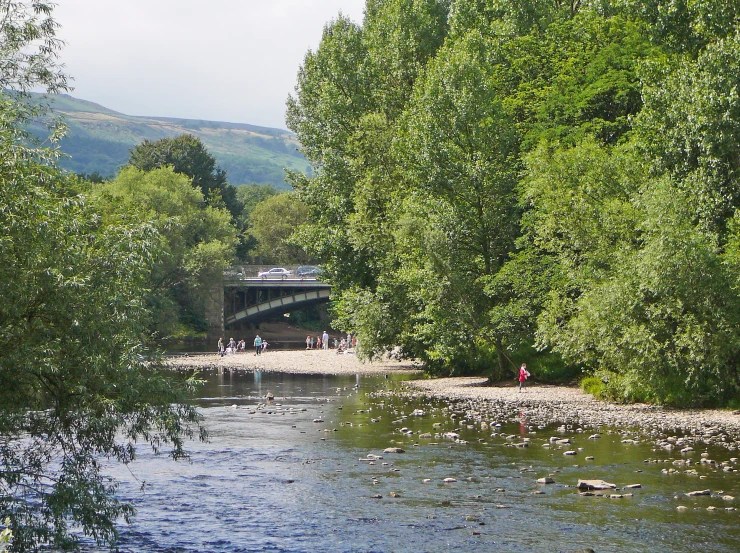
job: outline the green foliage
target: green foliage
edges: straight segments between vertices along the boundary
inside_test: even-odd
[[[251,222],[251,215],[257,205],[264,200],[278,193],[274,187],[267,185],[249,184],[236,187],[236,200],[241,208],[239,213],[235,220],[236,226],[239,231],[239,243],[236,249],[236,258],[242,260],[254,254],[257,243],[256,238],[248,232]]]
[[[590,376],[591,377],[586,377],[581,380],[580,385],[581,389],[586,393],[591,395],[598,399],[605,399],[605,385],[603,381],[598,377]]]
[[[7,550],[7,544],[11,543],[13,535],[12,536],[12,531],[9,527],[11,522],[9,518],[6,518],[4,522],[5,527],[0,533],[0,551]]]
[[[196,409],[184,404],[196,382],[178,379],[158,369],[157,358],[143,348],[148,318],[146,303],[153,265],[162,252],[163,239],[151,223],[126,217],[109,221],[85,195],[90,185],[54,167],[58,152],[34,146],[25,128],[30,119],[45,114],[44,106],[28,99],[27,89],[66,90],[66,78],[56,61],[60,44],[54,35],[57,25],[51,17],[52,5],[42,2],[0,2],[0,196],[0,359],[0,516],[7,526],[0,538],[13,551],[73,549],[83,533],[100,543],[115,544],[119,519],[129,520],[135,510],[116,496],[116,483],[103,474],[101,462],[106,459],[127,463],[134,459],[136,441],[148,442],[155,451],[169,450],[174,459],[185,457],[184,440],[196,434],[205,437]]]
[[[292,243],[291,238],[299,227],[307,221],[308,215],[308,208],[303,204],[295,193],[286,192],[276,195],[270,195],[255,206],[250,216],[249,232],[256,240],[256,246],[255,251],[265,262],[279,264],[303,264],[308,262],[310,258],[301,247]]]
[[[306,57],[294,98],[288,101],[288,119],[314,169],[314,176],[292,176],[311,217],[298,239],[324,262],[334,289],[335,326],[358,334],[364,355],[372,357],[394,348],[421,361],[435,374],[460,374],[488,366],[492,378],[506,376],[511,358],[530,361],[542,381],[562,381],[593,373],[601,384],[589,381],[600,396],[618,400],[700,405],[728,402],[739,389],[740,241],[738,178],[740,40],[736,34],[737,7],[733,2],[533,1],[520,2],[368,0],[362,27],[340,18],[327,26],[320,47]]]
[[[141,438],[157,449],[170,445],[173,457],[184,457],[183,438],[199,428],[197,411],[181,404],[189,385],[180,385],[145,362],[141,345],[146,318],[145,301],[149,273],[161,240],[149,223],[105,223],[96,208],[77,192],[78,181],[36,161],[36,150],[26,150],[5,133],[0,133],[0,223],[6,230],[0,242],[0,348],[4,352],[0,359],[0,478],[4,491],[0,504],[0,516],[10,518],[13,535],[12,550],[25,551],[51,541],[58,547],[72,547],[76,533],[82,532],[103,543],[116,541],[116,520],[130,517],[134,509],[115,497],[115,485],[101,472],[101,456],[128,463],[134,456],[133,443]]]
[[[112,225],[133,221],[150,224],[157,230],[160,253],[151,269],[149,287],[151,292],[146,296],[152,313],[151,326],[163,338],[176,331],[178,321],[188,321],[196,331],[206,323],[195,314],[204,313],[204,304],[208,290],[219,282],[224,269],[231,263],[236,242],[236,230],[231,223],[229,213],[224,209],[206,205],[202,192],[192,186],[188,177],[175,173],[170,167],[146,172],[130,167],[122,171],[114,181],[93,186],[92,194],[103,214],[106,223]]]
[[[234,217],[238,216],[240,210],[236,197],[236,191],[234,187],[228,184],[225,171],[216,166],[216,160],[208,151],[202,141],[194,136],[185,134],[172,138],[166,138],[155,141],[146,140],[132,149],[128,164],[145,172],[166,167],[171,167],[175,173],[186,175],[191,179],[192,185],[201,191],[203,195],[212,205],[218,206],[222,203]]]

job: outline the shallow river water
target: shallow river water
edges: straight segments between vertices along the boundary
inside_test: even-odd
[[[199,401],[210,435],[209,443],[190,442],[191,461],[175,463],[164,455],[155,456],[142,445],[131,467],[110,466],[110,474],[122,482],[119,495],[136,503],[137,515],[132,525],[123,527],[120,552],[493,552],[558,552],[591,548],[597,552],[740,552],[740,491],[740,473],[724,472],[713,465],[699,463],[703,448],[686,455],[657,448],[636,429],[598,429],[600,439],[588,439],[596,430],[560,427],[557,420],[545,428],[530,426],[525,413],[512,412],[506,420],[489,421],[491,428],[453,418],[448,403],[408,399],[388,392],[401,387],[397,377],[348,377],[226,372],[208,374]],[[603,479],[618,486],[603,496],[580,496],[576,487],[578,479]],[[728,462],[733,452],[708,449],[710,458]],[[688,491],[711,489],[710,496],[686,497]],[[440,435],[454,430],[465,443],[455,442]],[[694,459],[690,472],[673,461]],[[555,484],[537,484],[537,479],[551,475]],[[406,453],[382,453],[388,447],[401,447]],[[550,438],[571,438],[571,445],[552,442]],[[263,397],[270,391],[276,399],[268,404]],[[528,438],[530,447],[513,447]],[[369,454],[383,457],[368,462]],[[662,472],[677,467],[675,474]]]

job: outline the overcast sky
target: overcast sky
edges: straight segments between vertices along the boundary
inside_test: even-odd
[[[74,78],[72,95],[129,115],[164,116],[246,123],[286,129],[284,120],[285,100],[294,89],[297,72],[307,51],[318,46],[324,24],[341,12],[358,23],[362,20],[364,0],[175,0],[126,0],[122,2],[103,0],[58,0],[54,18],[62,25],[58,35],[67,43],[61,55],[67,73]]]

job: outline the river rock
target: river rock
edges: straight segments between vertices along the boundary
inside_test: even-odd
[[[708,490],[702,490],[689,492],[685,494],[686,496],[690,497],[703,496],[707,496],[711,495],[711,491],[707,489]]]
[[[542,477],[544,478],[539,478],[537,481],[538,484],[554,484],[555,482],[553,478],[549,477]]]
[[[577,451],[575,450],[564,451],[563,455],[568,456],[573,456],[577,455]]]
[[[405,453],[405,450],[399,447],[390,447],[383,450],[383,453],[392,454],[396,454]]]
[[[446,478],[444,478],[443,481],[445,483],[454,483],[458,481],[454,478],[450,477]]]
[[[579,490],[604,490],[617,488],[615,484],[609,483],[602,480],[583,480],[579,479],[577,486]]]

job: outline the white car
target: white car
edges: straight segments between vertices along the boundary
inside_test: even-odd
[[[292,276],[292,272],[284,268],[272,268],[272,269],[258,273],[258,278],[279,278],[283,279],[288,278]]]

